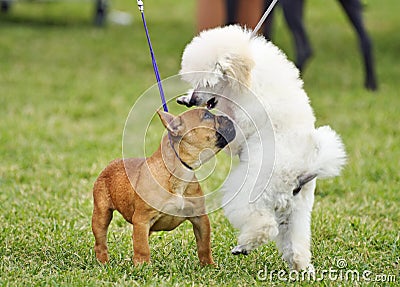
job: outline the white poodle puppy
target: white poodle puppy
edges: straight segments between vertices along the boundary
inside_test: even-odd
[[[231,152],[239,155],[240,163],[227,179],[223,188],[223,204],[225,214],[233,226],[239,230],[238,245],[232,249],[232,254],[245,254],[270,240],[275,241],[283,257],[292,269],[299,270],[308,268],[312,269],[310,246],[311,237],[310,224],[316,179],[337,176],[345,163],[346,155],[341,139],[329,126],[315,128],[315,118],[297,69],[276,46],[259,36],[252,37],[251,32],[235,25],[204,31],[187,45],[183,54],[180,74],[182,79],[190,83],[194,90],[177,99],[178,103],[190,106],[205,106],[218,109],[232,118],[236,124],[237,138],[230,144]]]

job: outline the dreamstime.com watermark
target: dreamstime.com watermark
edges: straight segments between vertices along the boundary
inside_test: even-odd
[[[264,269],[260,269],[257,274],[257,278],[259,281],[278,282],[276,281],[286,282],[297,281],[320,282],[320,281],[345,282],[396,282],[396,275],[390,274],[375,274],[369,270],[361,270],[348,269],[346,260],[342,259],[337,259],[334,267],[330,267],[327,269],[311,271],[306,270],[302,271],[298,271],[294,270],[290,271],[284,270],[269,270],[265,265]]]

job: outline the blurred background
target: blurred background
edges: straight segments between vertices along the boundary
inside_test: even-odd
[[[49,284],[79,282],[84,286],[90,282],[94,285],[103,280],[114,282],[135,273],[144,282],[160,283],[178,273],[177,283],[195,279],[184,272],[198,273],[195,251],[190,225],[173,233],[155,236],[151,244],[156,264],[164,272],[157,278],[147,267],[138,271],[130,266],[131,244],[129,228],[120,217],[113,224],[114,235],[110,238],[111,256],[121,264],[109,269],[99,267],[93,258],[90,219],[92,208],[91,188],[96,177],[110,160],[121,157],[121,144],[125,120],[136,99],[155,83],[153,71],[139,11],[135,0],[77,1],[2,0],[0,22],[0,208],[0,283],[17,281],[28,286],[32,277]],[[332,258],[346,257],[349,266],[362,270],[369,267],[374,273],[398,273],[399,187],[400,131],[399,119],[400,103],[399,81],[400,73],[400,23],[398,16],[399,0],[362,1],[364,22],[372,41],[379,89],[375,93],[364,89],[363,64],[356,35],[337,1],[306,0],[304,21],[314,52],[302,76],[317,118],[317,125],[329,124],[343,137],[349,157],[349,164],[340,178],[319,182],[313,221],[313,247],[316,266],[328,266]],[[182,50],[197,32],[196,0],[179,0],[145,1],[145,13],[162,79],[178,74]],[[259,262],[269,262],[273,269],[285,268],[278,254],[266,249],[245,258],[230,257],[229,247],[235,245],[235,233],[220,211],[210,215],[214,230],[213,245],[216,260],[223,266],[242,266],[231,271],[221,268],[205,271],[204,280],[210,280],[216,284],[231,281],[243,286],[254,281],[254,272],[261,268]],[[275,12],[273,42],[294,61],[295,52],[290,31],[279,7]],[[203,189],[212,189],[220,185],[224,178],[204,182]],[[171,111],[178,110],[174,103],[170,103]],[[150,143],[154,149],[158,143]]]

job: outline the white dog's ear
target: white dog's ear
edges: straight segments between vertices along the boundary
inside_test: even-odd
[[[182,120],[180,116],[175,117],[175,116],[167,112],[161,111],[163,110],[158,110],[157,112],[165,128],[169,131],[172,136],[181,136],[181,135],[185,128]]]
[[[244,85],[248,87],[251,85],[251,72],[253,68],[255,63],[251,58],[244,55],[230,54],[225,57],[219,61],[216,65],[216,70],[218,70],[224,75],[228,76],[228,81],[235,81],[235,80],[239,82],[240,85]],[[234,85],[238,83],[230,83]]]

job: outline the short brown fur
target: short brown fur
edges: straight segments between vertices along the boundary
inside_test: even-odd
[[[192,170],[184,166],[182,162],[195,169],[210,157],[199,160],[201,154],[204,149],[212,150],[214,154],[221,150],[225,144],[233,139],[235,132],[231,121],[225,117],[212,115],[212,120],[205,109],[192,109],[176,117],[164,112],[158,112],[163,123],[170,133],[172,141],[179,158],[171,147],[168,136],[164,137],[158,150],[149,158],[140,158],[118,159],[111,162],[101,173],[95,182],[93,190],[94,206],[92,221],[92,228],[95,239],[95,251],[97,259],[104,264],[109,260],[107,246],[107,230],[112,218],[114,209],[119,211],[125,219],[133,225],[133,243],[134,253],[133,260],[135,265],[145,262],[150,262],[150,251],[148,239],[151,231],[171,230],[180,225],[183,221],[188,220],[192,223],[197,245],[198,257],[202,265],[214,264],[211,253],[210,234],[210,224],[206,212],[202,190]],[[228,140],[224,145],[218,144],[217,131]]]

